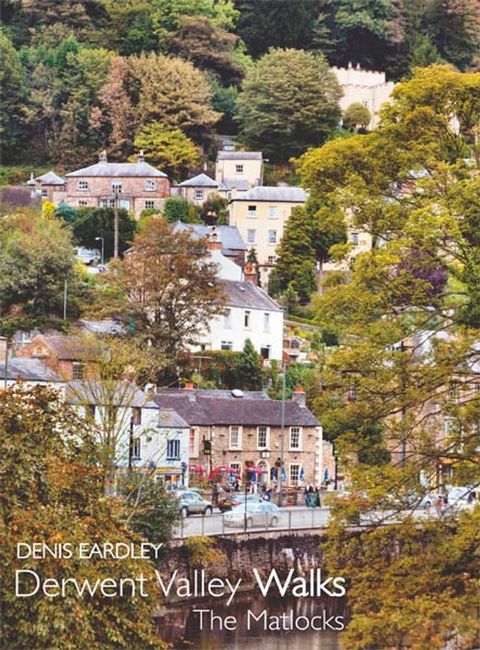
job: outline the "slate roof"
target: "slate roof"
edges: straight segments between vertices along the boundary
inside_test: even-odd
[[[260,186],[257,186],[232,199],[235,201],[258,201],[281,202],[304,203],[308,198],[306,193],[303,188],[297,187]]]
[[[36,178],[35,180],[40,182],[45,185],[65,185],[65,180],[58,175],[54,171],[50,171]]]
[[[263,159],[262,152],[240,151],[236,151],[220,150],[217,155],[217,160],[250,160],[254,159],[261,160]]]
[[[148,177],[167,177],[165,173],[157,169],[145,162],[123,163],[99,162],[90,166],[66,174],[66,178],[73,177]]]
[[[9,357],[7,371],[7,379],[15,381],[16,380],[43,382],[62,382],[61,378],[38,359],[29,358]],[[5,379],[5,363],[0,361],[0,378]]]
[[[247,246],[243,240],[237,227],[235,226],[220,225],[215,227],[221,238],[222,248],[234,250],[247,250]],[[187,231],[187,230],[191,231],[193,235],[200,237],[207,237],[211,231],[211,227],[204,224],[186,224],[177,220],[174,227],[174,232]]]
[[[221,190],[228,191],[235,189],[239,191],[247,191],[250,186],[249,181],[245,179],[225,179],[220,183],[219,187]]]
[[[174,410],[170,408],[162,408],[159,415],[159,426],[167,428],[189,428],[190,425]]]
[[[77,405],[91,404],[100,405],[107,403],[126,407],[149,408],[158,409],[159,407],[150,397],[148,394],[139,389],[136,385],[126,381],[110,382],[102,382],[94,380],[75,380],[67,383],[66,398],[67,403]]]
[[[195,176],[180,183],[180,187],[214,187],[218,188],[219,184],[214,180],[207,175],[202,173]]]
[[[224,397],[225,391],[210,391],[221,393],[217,396],[211,395],[204,395],[205,391],[180,389],[175,392],[160,389],[154,396],[155,402],[162,408],[173,408],[190,426],[201,425],[254,425],[281,426],[282,418],[282,401],[272,400],[263,394],[257,398],[253,396],[238,398],[232,396]],[[318,426],[318,422],[311,412],[305,407],[300,406],[297,402],[290,400],[285,403],[285,426]]]
[[[282,312],[282,308],[265,292],[259,287],[248,281],[221,280],[219,283],[226,298],[225,305],[235,307]]]

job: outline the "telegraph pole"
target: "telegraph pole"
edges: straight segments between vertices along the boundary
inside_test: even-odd
[[[114,191],[114,259],[118,259],[119,255],[119,204],[118,206],[119,200],[119,193],[117,188]]]
[[[281,429],[280,452],[280,457],[281,465],[279,469],[279,506],[283,506],[283,481],[284,459],[284,448],[285,426],[285,403],[286,381],[286,371],[285,364],[283,364],[282,383],[282,391],[281,414]]]

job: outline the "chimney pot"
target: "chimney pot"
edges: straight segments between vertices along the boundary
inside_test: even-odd
[[[106,163],[107,161],[107,154],[106,150],[103,150],[99,155],[99,162],[102,163]]]
[[[144,151],[142,149],[137,155],[137,161],[140,163],[146,162],[145,161]]]
[[[306,395],[304,389],[300,386],[296,386],[293,392],[292,399],[293,401],[297,402],[300,406],[305,407],[306,405]]]

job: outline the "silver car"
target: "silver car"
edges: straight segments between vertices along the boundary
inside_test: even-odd
[[[245,508],[245,504],[239,505],[223,515],[225,525],[231,527],[242,527],[246,525],[247,529],[253,526],[266,527],[274,527],[278,525],[280,517],[279,509],[275,504],[268,502],[263,502],[257,503],[248,501]]]
[[[179,493],[178,496],[179,507],[183,516],[185,517],[192,514],[202,514],[207,516],[211,516],[213,512],[213,507],[211,502],[205,499],[197,492],[187,490]]]

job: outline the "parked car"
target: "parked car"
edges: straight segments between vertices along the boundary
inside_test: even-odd
[[[220,500],[219,499],[218,506],[222,513],[232,510],[232,509],[245,503],[245,499],[249,503],[259,503],[263,501],[261,497],[257,494],[247,495],[237,492],[238,493],[229,494]]]
[[[246,525],[247,529],[253,526],[266,527],[274,527],[278,525],[280,517],[279,508],[274,504],[270,502],[247,502],[247,504],[240,505],[225,513],[224,515],[224,525],[231,527],[242,527]]]
[[[211,516],[213,512],[213,507],[211,502],[203,498],[198,492],[192,491],[182,491],[177,495],[180,510],[183,516],[185,517],[192,514],[202,514],[207,516]]]
[[[87,265],[89,265],[96,261],[101,259],[100,251],[97,249],[89,249],[85,247],[76,247],[76,259],[82,262]]]

